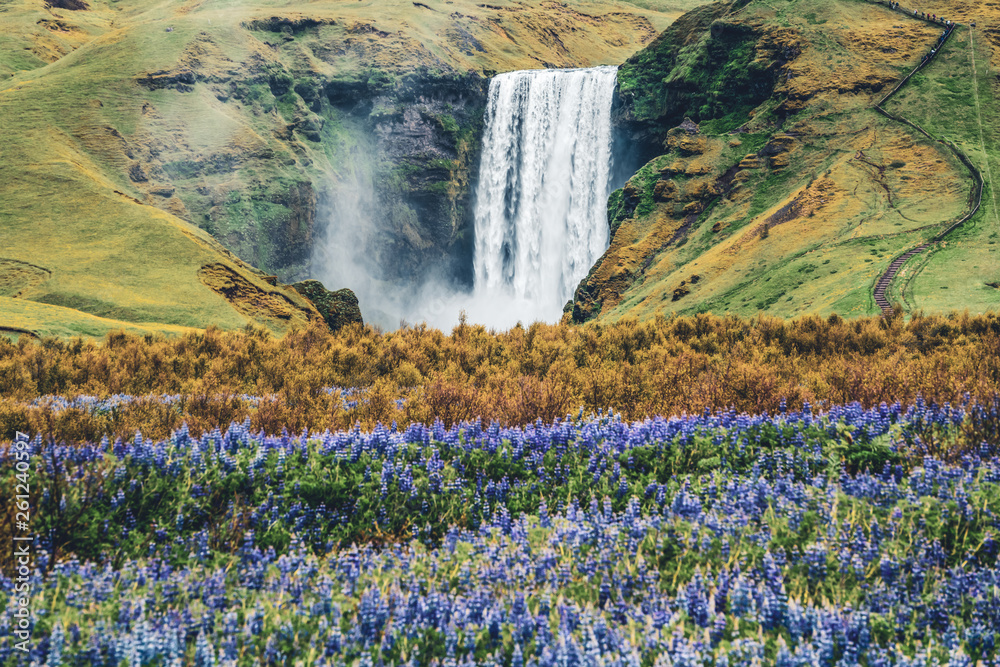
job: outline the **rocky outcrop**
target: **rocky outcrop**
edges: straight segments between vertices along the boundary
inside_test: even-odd
[[[274,329],[281,330],[292,324],[300,325],[316,317],[318,311],[296,294],[256,275],[254,271],[241,271],[228,263],[215,262],[204,266],[198,272],[198,276],[202,283],[224,298],[239,312],[252,321],[264,323]]]
[[[718,129],[729,131],[747,120],[749,112],[772,95],[785,65],[800,53],[795,31],[731,19],[729,15],[747,3],[743,0],[730,0],[705,5],[685,14],[646,48],[628,59],[619,69],[619,103],[615,111],[615,123],[632,135],[633,141],[645,146],[647,159],[659,154],[659,145],[665,138],[666,130],[678,126],[685,117],[697,122],[713,120]]]
[[[321,282],[316,280],[307,280],[293,284],[292,287],[312,302],[324,318],[331,330],[335,332],[343,327],[353,323],[364,324],[357,297],[350,289],[342,289],[335,291],[327,290]]]
[[[56,8],[70,10],[86,10],[90,8],[84,0],[46,0],[46,6],[52,8]]]
[[[241,24],[245,29],[269,31],[293,37],[307,30],[324,25],[331,25],[337,23],[332,19],[307,16],[274,16],[270,17],[258,18],[246,21]]]

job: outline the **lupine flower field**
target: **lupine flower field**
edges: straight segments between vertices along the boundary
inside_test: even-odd
[[[752,415],[730,410],[627,422],[611,411],[510,427],[472,421],[264,435],[245,421],[194,436],[184,426],[162,441],[135,436],[92,443],[60,443],[35,434],[30,443],[36,560],[32,576],[31,653],[15,651],[10,612],[0,622],[0,663],[7,665],[592,665],[839,665],[1000,665],[1000,569],[1000,399],[967,399],[955,404],[836,405]],[[48,409],[110,409],[132,397],[45,399]],[[10,443],[0,448],[0,469],[12,489],[15,472]],[[2,584],[10,599],[15,582],[5,576]],[[331,388],[348,402],[354,392]]]

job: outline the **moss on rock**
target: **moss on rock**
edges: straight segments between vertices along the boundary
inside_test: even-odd
[[[363,324],[363,320],[356,295],[349,289],[344,288],[336,291],[330,291],[318,280],[311,279],[292,284],[293,288],[312,302],[324,318],[331,330],[335,332],[341,328],[353,323]]]

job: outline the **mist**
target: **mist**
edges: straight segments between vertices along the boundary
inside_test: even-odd
[[[569,70],[533,70],[501,74],[491,80],[478,182],[472,185],[475,194],[474,253],[460,259],[460,269],[475,276],[471,289],[455,278],[455,267],[420,267],[419,275],[407,276],[406,282],[386,277],[400,275],[396,265],[401,259],[389,231],[376,218],[381,207],[374,177],[362,154],[330,188],[320,212],[322,234],[314,252],[313,273],[330,289],[349,288],[357,295],[365,322],[389,329],[420,322],[446,331],[458,323],[463,312],[467,321],[499,330],[536,321],[557,322],[577,286],[608,246],[607,200],[615,175],[612,156],[614,137],[611,119],[616,67]]]

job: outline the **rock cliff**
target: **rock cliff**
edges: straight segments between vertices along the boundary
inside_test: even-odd
[[[314,304],[332,331],[336,331],[345,326],[364,323],[357,298],[351,290],[345,289],[330,291],[325,288],[322,283],[316,280],[307,280],[291,285],[294,289],[307,298]]]

